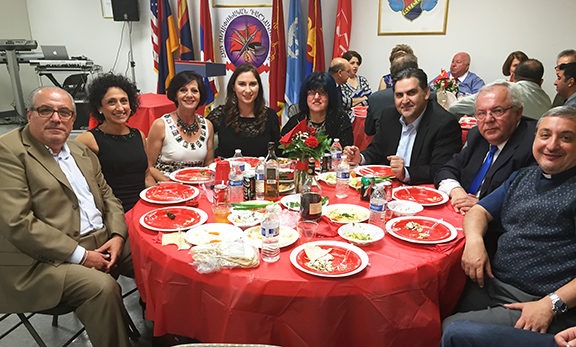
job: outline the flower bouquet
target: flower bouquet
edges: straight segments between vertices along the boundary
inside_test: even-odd
[[[457,95],[459,89],[457,81],[454,79],[449,77],[449,76],[445,70],[442,70],[440,75],[432,82],[435,91],[445,91],[453,93],[455,95]]]
[[[297,160],[294,174],[295,182],[295,186],[299,187],[300,181],[304,179],[306,172],[308,159],[313,158],[320,161],[325,152],[329,151],[332,140],[321,131],[317,131],[310,127],[306,126],[306,120],[303,120],[298,124],[289,132],[280,139],[280,147],[283,151],[283,155]]]

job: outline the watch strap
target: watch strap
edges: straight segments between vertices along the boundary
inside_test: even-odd
[[[556,315],[561,314],[567,312],[568,308],[564,301],[555,293],[553,292],[549,294],[550,299],[551,297],[552,305],[552,309]]]

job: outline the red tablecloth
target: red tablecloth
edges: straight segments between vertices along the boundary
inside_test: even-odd
[[[362,150],[366,149],[372,140],[373,136],[367,136],[364,131],[365,117],[355,117],[353,122],[354,144],[356,146],[362,151]]]
[[[459,265],[464,242],[461,226],[462,217],[447,205],[427,208],[420,215],[444,219],[458,228],[458,238],[452,242],[440,245],[417,245],[398,240],[391,235],[364,249],[369,257],[370,265],[360,273],[346,278],[330,279],[313,276],[302,272],[292,266],[289,257],[295,245],[282,249],[279,261],[271,264],[262,262],[257,269],[226,270],[211,274],[198,274],[190,264],[191,258],[188,251],[178,251],[174,245],[162,246],[157,242],[157,234],[140,226],[138,221],[143,214],[160,206],[141,201],[134,207],[132,222],[129,226],[136,281],[143,300],[147,303],[146,318],[154,321],[154,336],[170,333],[193,337],[205,342],[261,343],[288,346],[437,346],[441,336],[440,320],[451,313],[464,286],[465,276]],[[359,200],[359,193],[351,190],[347,199],[334,198],[334,188],[323,185],[323,195],[330,196],[330,204],[351,203],[367,207],[369,203]],[[208,200],[202,195],[199,207],[209,213],[208,222],[213,222]],[[338,236],[335,240],[345,241]]]
[[[160,94],[147,93],[147,94],[140,94],[140,107],[136,113],[128,120],[127,125],[140,130],[147,136],[151,125],[155,120],[165,114],[176,110],[176,107],[172,101],[168,99],[166,95]],[[96,120],[92,117],[90,117],[89,124],[89,129],[91,129],[97,125]]]

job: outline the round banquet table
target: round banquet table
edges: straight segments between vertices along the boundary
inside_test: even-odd
[[[204,342],[255,343],[289,346],[437,346],[441,337],[441,320],[451,313],[464,287],[465,275],[459,266],[463,247],[462,216],[454,212],[449,203],[434,207],[427,207],[418,215],[441,218],[455,226],[458,232],[457,239],[447,243],[434,245],[413,244],[400,240],[388,234],[382,240],[363,248],[368,255],[370,264],[358,274],[341,278],[324,278],[303,273],[290,263],[290,254],[298,243],[281,249],[280,260],[275,263],[261,262],[257,268],[225,270],[209,274],[199,274],[190,264],[192,260],[188,250],[178,250],[175,245],[162,246],[156,233],[139,225],[139,218],[148,211],[165,206],[156,205],[140,200],[133,209],[133,216],[129,223],[130,239],[137,286],[146,305],[146,318],[154,322],[154,335],[158,336],[168,333],[192,337]],[[370,203],[360,200],[358,192],[350,189],[348,198],[336,199],[333,188],[322,183],[323,195],[330,196],[329,204],[346,203],[368,207]],[[205,196],[200,196],[198,206],[209,214],[208,223],[214,222],[210,206]],[[338,237],[321,239],[346,241]]]

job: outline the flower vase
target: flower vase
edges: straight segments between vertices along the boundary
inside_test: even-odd
[[[304,182],[306,178],[308,165],[308,158],[305,158],[301,160],[297,160],[296,165],[294,171],[294,178],[295,192],[297,193],[301,193],[301,189]]]
[[[437,101],[442,107],[446,109],[448,108],[447,103],[447,94],[445,89],[443,88],[442,88],[437,91]]]

